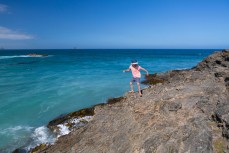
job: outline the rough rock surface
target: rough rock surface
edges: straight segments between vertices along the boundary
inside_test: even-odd
[[[157,76],[165,82],[154,85],[150,88],[143,90],[143,97],[139,97],[137,93],[126,94],[119,102],[105,105],[99,105],[94,107],[94,117],[86,126],[74,130],[68,135],[60,137],[55,144],[44,149],[39,152],[56,153],[147,153],[220,153],[229,152],[229,51],[221,51],[213,54],[205,59],[195,67],[189,70],[177,70],[164,73]]]

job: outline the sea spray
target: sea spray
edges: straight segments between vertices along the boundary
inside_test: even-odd
[[[56,130],[52,132],[50,129],[45,126],[41,126],[41,127],[35,129],[31,137],[32,138],[32,142],[27,146],[24,149],[28,152],[37,147],[51,145],[53,145],[58,138],[64,135],[66,135],[70,133],[75,128],[81,127],[85,125],[90,121],[91,121],[93,116],[84,116],[86,117],[78,118],[73,118],[66,121],[62,124],[58,124]]]
[[[57,130],[53,131],[57,133],[57,137],[58,137],[69,134],[73,129],[77,127],[81,127],[85,125],[87,125],[85,124],[92,120],[93,116],[85,116],[81,118],[74,118],[69,120],[62,124],[58,124],[56,129]]]
[[[32,134],[31,136],[32,142],[26,147],[24,148],[28,151],[33,148],[41,144],[54,144],[54,143],[56,139],[56,135],[51,132],[47,127],[43,126],[36,128]]]
[[[11,143],[4,146],[5,147],[0,147],[0,152],[6,153],[11,152],[12,152],[12,148],[15,148],[15,146],[21,146],[25,144],[26,143],[30,142],[30,138],[29,137],[32,132],[34,129],[34,127],[22,125],[16,125],[18,126],[9,127],[4,129],[0,129],[0,142],[3,144],[5,144],[10,141]]]

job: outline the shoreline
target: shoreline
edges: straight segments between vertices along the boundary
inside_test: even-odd
[[[122,97],[114,98],[109,100],[108,98],[107,103],[98,104],[93,106],[90,108],[81,109],[81,110],[70,113],[66,115],[50,121],[47,127],[53,131],[58,131],[57,125],[62,124],[60,123],[68,124],[69,128],[72,128],[72,131],[64,137],[68,137],[71,133],[72,132],[80,131],[80,127],[86,127],[88,123],[93,122],[93,117],[92,118],[92,119],[87,121],[87,120],[82,119],[82,126],[78,127],[75,123],[70,122],[73,118],[76,119],[82,118],[86,116],[93,116],[95,115],[96,111],[100,111],[103,109],[112,109],[112,107],[120,107],[117,105],[129,105],[130,103],[129,99],[139,99],[139,97],[137,97],[136,93],[132,94],[127,93]],[[208,63],[204,66],[204,62],[200,62],[197,66],[191,69],[181,70],[174,70],[159,74],[156,82],[151,80],[151,83],[155,85],[153,88],[160,88],[160,87],[164,90],[167,88],[165,87],[162,88],[164,81],[166,85],[167,85],[174,81],[181,79],[182,79],[180,76],[184,75],[189,72],[193,70],[198,71],[205,71],[206,67]],[[168,110],[173,112],[182,109],[183,105],[177,104],[179,103],[175,103],[173,104],[168,106]],[[41,152],[50,148],[53,145],[49,145],[41,144],[40,146],[33,148],[35,149],[30,152],[36,151]],[[224,53],[222,52],[216,52],[205,59],[202,61],[206,61],[209,57],[214,55],[217,54]],[[219,72],[215,73],[215,77],[219,76],[219,77],[224,75],[226,74],[218,73]],[[142,89],[146,91],[146,95],[149,91],[150,93],[151,88],[146,88],[148,89]],[[199,75],[195,76],[191,76],[195,81],[195,79],[199,79]],[[218,122],[223,123],[227,123],[222,119]],[[219,116],[215,115],[215,119],[217,119]],[[175,90],[180,91],[179,87]],[[225,129],[224,125],[221,129]],[[226,53],[229,51],[223,51]],[[222,65],[221,62],[217,62]],[[123,102],[125,104],[123,104],[119,102]],[[227,138],[227,134],[225,134],[226,136]],[[226,76],[225,81],[227,78]],[[155,84],[160,83],[157,85]],[[17,150],[13,151],[16,152]],[[191,78],[186,78],[189,79]]]
[[[55,145],[55,143],[58,139],[60,137],[68,135],[73,131],[83,127],[87,125],[86,124],[92,120],[95,113],[95,107],[111,106],[124,100],[129,93],[127,91],[123,96],[111,98],[108,98],[105,103],[99,103],[94,105],[90,107],[84,108],[76,111],[61,115],[48,122],[48,124],[37,128],[35,129],[45,128],[45,130],[49,130],[47,132],[52,138],[52,140],[46,143],[39,143],[35,145],[34,146],[33,141],[29,144],[21,147],[14,150],[13,153],[36,152],[41,150],[52,145]],[[151,88],[152,85],[161,84],[163,83],[162,78],[157,78],[157,73],[153,74],[151,74],[142,81],[141,80],[141,84],[146,85],[148,86],[143,88],[142,87],[141,91],[148,90],[146,89]],[[138,95],[138,91],[134,92],[135,95]],[[184,71],[182,70],[171,70],[174,71]],[[151,80],[150,77],[154,77]]]

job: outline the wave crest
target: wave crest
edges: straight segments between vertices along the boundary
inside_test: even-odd
[[[16,55],[14,56],[0,56],[0,59],[7,59],[14,58],[27,57],[31,57],[27,55]]]
[[[30,150],[30,149],[35,147],[40,144],[54,144],[55,140],[56,140],[56,136],[52,134],[48,128],[44,126],[42,126],[37,128],[36,128],[32,134],[31,136],[32,140],[32,142],[24,149],[29,150]]]

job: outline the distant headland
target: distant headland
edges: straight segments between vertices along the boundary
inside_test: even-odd
[[[34,57],[47,57],[49,55],[45,54],[41,54],[31,53],[32,54],[27,54],[27,56]]]

